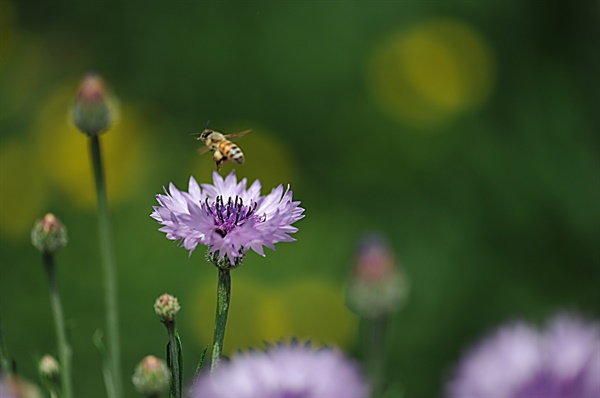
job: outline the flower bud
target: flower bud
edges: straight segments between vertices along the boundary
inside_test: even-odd
[[[97,135],[107,130],[111,125],[114,118],[112,105],[103,80],[99,75],[93,74],[88,74],[82,82],[73,106],[72,113],[73,120],[78,129],[89,136]]]
[[[165,323],[174,321],[175,315],[179,312],[180,308],[177,298],[171,295],[165,293],[155,300],[154,309],[161,321]]]
[[[60,367],[58,362],[53,356],[46,354],[40,359],[38,366],[39,372],[41,376],[49,380],[51,380],[58,376],[60,372]]]
[[[362,240],[358,247],[353,274],[347,290],[347,304],[351,310],[361,316],[373,318],[388,314],[400,308],[404,303],[407,297],[409,289],[408,281],[397,265],[395,257],[386,240],[379,235],[369,235]]]
[[[48,213],[40,220],[35,223],[31,233],[32,244],[40,251],[46,253],[53,253],[67,244],[67,234],[66,229],[63,225],[52,213]]]
[[[169,388],[170,378],[170,373],[165,363],[161,360],[154,356],[150,355],[144,358],[138,365],[135,370],[132,381],[136,389],[139,393],[149,397],[157,396]]]

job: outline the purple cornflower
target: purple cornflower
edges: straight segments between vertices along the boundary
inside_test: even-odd
[[[454,398],[600,398],[600,328],[598,324],[585,321],[573,315],[562,315],[553,319],[546,329],[541,331],[522,323],[504,326],[473,349],[458,366],[455,376],[448,386],[448,395]]]
[[[192,398],[312,398],[367,398],[369,388],[360,374],[358,366],[333,348],[324,348],[316,351],[307,344],[292,343],[288,345],[279,344],[263,352],[255,351],[237,355],[229,362],[223,362],[213,374],[204,373],[192,388]]]
[[[226,257],[232,267],[240,264],[247,250],[251,249],[264,257],[263,245],[275,251],[274,243],[295,241],[288,234],[297,232],[297,228],[290,225],[303,217],[304,208],[299,207],[300,201],[292,201],[292,191],[280,185],[265,196],[260,196],[261,184],[257,179],[247,190],[245,178],[238,182],[233,170],[224,180],[217,172],[213,172],[213,184],[204,184],[200,187],[194,178],[190,176],[188,192],[178,190],[171,182],[164,196],[160,194],[155,197],[161,206],[154,206],[151,216],[164,226],[158,230],[166,233],[168,239],[181,241],[183,246],[191,252],[200,244],[209,246],[209,254],[213,254],[220,261]]]

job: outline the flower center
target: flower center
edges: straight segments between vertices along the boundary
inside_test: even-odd
[[[223,237],[235,228],[244,224],[249,220],[260,221],[264,221],[254,213],[257,207],[257,202],[251,201],[249,205],[245,205],[241,197],[237,196],[233,200],[231,196],[225,203],[222,196],[218,196],[214,202],[209,202],[208,198],[205,199],[204,207],[208,214],[212,215],[216,228],[216,232]]]

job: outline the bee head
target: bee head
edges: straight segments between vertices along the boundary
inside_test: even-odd
[[[190,134],[194,136],[195,136],[197,140],[205,142],[210,134],[213,133],[213,130],[209,130],[208,127],[210,120],[208,120],[204,130],[200,133],[196,133]]]
[[[203,142],[207,140],[208,136],[213,133],[213,131],[208,129],[205,129],[205,130],[201,132],[197,139],[203,141]]]

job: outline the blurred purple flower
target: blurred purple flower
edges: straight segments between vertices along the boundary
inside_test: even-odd
[[[192,398],[257,398],[364,398],[368,397],[368,387],[361,375],[357,365],[332,348],[326,348],[314,351],[309,345],[293,342],[289,345],[279,344],[264,352],[254,351],[236,355],[231,362],[223,362],[213,374],[204,373],[192,388]]]
[[[541,331],[522,323],[502,327],[491,336],[483,341],[468,354],[459,365],[453,379],[448,386],[448,395],[454,398],[600,398],[600,328],[598,324],[585,321],[573,315],[562,315],[553,319],[546,329]]]
[[[384,237],[377,234],[367,234],[360,241],[354,263],[354,271],[347,288],[346,295],[348,307],[357,314],[363,317],[374,319],[384,317],[403,306],[407,298],[410,289],[408,279],[402,270],[388,242]]]
[[[171,183],[168,191],[155,197],[161,206],[155,206],[151,216],[164,226],[158,230],[166,233],[168,239],[181,241],[183,246],[192,252],[198,244],[209,246],[209,253],[217,254],[219,261],[226,256],[231,265],[238,264],[249,248],[264,257],[263,245],[275,251],[274,243],[295,241],[288,234],[297,232],[297,228],[290,225],[303,217],[304,208],[299,207],[300,201],[292,201],[292,191],[280,185],[265,196],[260,196],[261,184],[257,179],[247,190],[245,177],[238,183],[233,170],[224,180],[217,172],[213,172],[213,185],[203,183],[200,187],[194,178],[190,176],[188,192],[180,191]]]

